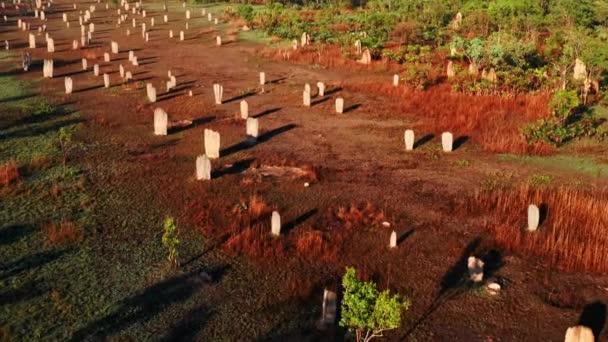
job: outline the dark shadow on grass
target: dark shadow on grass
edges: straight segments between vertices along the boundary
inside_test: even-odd
[[[286,125],[285,125],[264,133],[258,137],[257,144],[259,144],[267,141],[280,134],[284,133],[293,129],[297,127],[297,125],[293,124],[288,124]]]
[[[501,252],[495,249],[491,249],[479,258],[484,262],[484,266],[483,270],[484,274],[484,279],[488,279],[494,276],[499,269],[505,265]]]
[[[13,69],[6,71],[1,71],[0,73],[0,77],[7,76],[12,76],[19,75],[27,72],[20,68],[18,69]]]
[[[139,66],[144,66],[146,65],[158,63],[154,61],[150,61],[150,62],[139,63]]]
[[[456,150],[463,146],[469,139],[469,137],[467,136],[461,136],[454,140],[453,145],[453,150]]]
[[[200,341],[201,339],[196,336],[209,321],[212,314],[212,312],[208,306],[202,305],[187,312],[179,322],[170,328],[169,332],[159,340],[168,342],[173,341]]]
[[[260,113],[253,116],[251,117],[256,118],[260,118],[271,114],[279,111],[282,108],[277,108],[279,107],[275,108],[274,108],[263,111]]]
[[[539,226],[543,224],[546,220],[548,216],[549,210],[548,205],[545,203],[541,203],[539,206]]]
[[[183,94],[177,91],[171,91],[171,92],[163,94],[162,97],[157,97],[157,103],[160,102],[169,100],[185,94]]]
[[[104,88],[104,84],[103,83],[101,84],[92,86],[84,88],[78,89],[74,89],[73,91],[74,93],[78,93],[85,92],[102,88]]]
[[[457,288],[463,284],[464,277],[467,272],[467,261],[469,257],[475,253],[481,242],[481,238],[479,236],[473,240],[466,246],[458,260],[452,266],[444,275],[440,283],[439,297],[445,293],[450,290]]]
[[[245,150],[269,140],[275,136],[288,131],[298,126],[294,124],[288,124],[264,133],[258,137],[257,142],[253,143],[247,140],[238,143],[224,149],[220,151],[220,156],[225,157],[238,152]]]
[[[29,300],[33,298],[41,295],[49,290],[39,281],[34,281],[21,286],[19,288],[13,289],[0,293],[0,307],[4,305],[8,305],[15,304],[20,302]]]
[[[226,148],[221,150],[220,153],[220,157],[225,157],[233,154],[247,149],[255,145],[253,144],[248,141],[242,141],[238,143],[237,143]]]
[[[420,147],[432,140],[435,136],[434,134],[427,134],[415,142],[413,148],[415,149]]]
[[[158,143],[157,143],[150,145],[150,152],[152,152],[169,147],[176,146],[179,141],[179,139],[171,139],[166,141]]]
[[[590,328],[593,332],[596,341],[600,341],[600,336],[605,325],[606,321],[607,312],[607,308],[606,304],[600,301],[596,301],[592,303],[585,306],[581,315],[579,319],[579,324]]]
[[[64,74],[56,77],[67,77],[82,74],[87,72],[88,70],[88,69],[86,70],[79,70],[71,72]]]
[[[335,87],[337,88],[333,88],[325,91],[324,94],[326,96],[328,96],[338,92],[342,90],[342,88],[340,87]]]
[[[469,257],[474,254],[481,244],[481,238],[477,237],[470,242],[465,248],[457,260],[448,270],[443,276],[439,285],[439,291],[429,307],[404,335],[401,336],[401,340],[407,340],[410,335],[434,312],[442,306],[446,302],[455,298],[459,295],[465,292],[470,284],[466,276],[467,270],[467,261]]]
[[[18,137],[28,137],[40,135],[43,135],[49,132],[56,131],[64,127],[84,122],[84,119],[80,118],[62,121],[45,127],[27,127],[11,133],[5,134],[0,133],[0,140]]]
[[[189,129],[196,128],[197,126],[209,123],[215,120],[217,116],[206,116],[208,117],[204,117],[193,120],[191,125],[185,126],[176,127],[172,127],[169,131],[170,134],[178,133]]]
[[[242,173],[248,169],[255,159],[251,158],[241,160],[234,163],[228,167],[217,170],[212,170],[212,179],[216,179],[225,175]]]
[[[0,99],[0,103],[7,103],[9,102],[18,101],[38,96],[38,94],[32,93],[28,94],[26,94],[15,96]]]
[[[285,234],[289,233],[289,232],[297,227],[318,213],[318,209],[315,208],[308,211],[301,215],[295,219],[284,224],[282,230],[284,230]]]
[[[28,256],[25,256],[13,262],[6,264],[2,264],[0,267],[0,280],[2,280],[13,276],[25,271],[32,270],[54,261],[60,258],[70,250],[68,249],[61,250],[55,250],[39,252]]]
[[[245,98],[249,97],[256,94],[256,92],[249,92],[242,94],[232,98],[225,101],[222,102],[224,103],[228,103],[244,99]]]
[[[62,107],[56,108],[53,112],[46,114],[38,114],[32,115],[33,113],[14,122],[13,124],[15,127],[17,126],[34,124],[38,124],[52,120],[70,115],[76,112],[74,111]]]
[[[416,230],[412,228],[399,237],[397,241],[397,246],[401,245],[401,243],[402,243],[408,239],[415,231]]]
[[[361,106],[361,104],[354,104],[348,107],[344,108],[343,113],[346,113],[351,112],[355,110]]]
[[[5,245],[9,245],[20,240],[35,231],[35,227],[32,225],[10,225],[0,229],[0,246]]]
[[[149,287],[137,294],[124,299],[118,303],[113,311],[101,319],[91,322],[79,330],[74,333],[70,341],[95,340],[102,340],[106,337],[121,331],[133,325],[148,321],[164,311],[171,306],[181,303],[187,300],[200,289],[204,283],[200,280],[200,270],[194,271],[167,279]]]
[[[317,100],[311,102],[311,106],[315,106],[322,103],[330,100],[332,98],[328,97],[325,97],[321,98]]]
[[[265,82],[268,84],[277,84],[282,83],[280,82],[287,79],[287,77],[281,77],[279,78]]]

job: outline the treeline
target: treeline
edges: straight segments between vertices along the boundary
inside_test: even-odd
[[[231,14],[241,16],[250,26],[263,30],[269,35],[291,40],[298,39],[305,31],[313,42],[341,45],[346,57],[357,58],[352,47],[358,45],[369,51],[373,59],[385,58],[404,65],[402,79],[413,87],[424,89],[447,77],[454,90],[475,94],[511,95],[524,92],[549,91],[570,107],[564,109],[558,105],[551,107],[556,118],[549,124],[543,123],[544,128],[557,126],[561,128],[577,123],[567,118],[584,117],[580,115],[588,105],[600,102],[607,84],[608,58],[608,0],[416,0],[320,0],[316,1],[271,1],[261,6],[242,4],[234,7]],[[530,139],[543,139],[558,144],[574,136],[596,134],[600,122],[592,120],[575,130],[552,136],[553,131],[546,134],[535,131],[529,134]]]

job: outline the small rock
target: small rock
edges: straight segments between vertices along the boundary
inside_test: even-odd
[[[212,277],[206,272],[202,272],[199,274],[201,281],[209,283],[212,282]]]
[[[308,187],[311,185],[307,182],[305,182],[304,185],[304,187]]]
[[[487,284],[488,291],[489,289],[490,294],[497,294],[499,293],[501,289],[501,285],[495,282],[494,282]]]
[[[390,227],[391,225],[389,222],[385,221],[383,223],[382,221],[382,226],[385,227]]]

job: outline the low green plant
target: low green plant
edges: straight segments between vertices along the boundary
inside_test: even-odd
[[[73,127],[69,126],[70,127],[64,127],[60,128],[58,138],[58,143],[62,157],[63,174],[66,175],[67,169],[67,162],[71,153],[77,148],[77,144],[73,140]]]
[[[548,185],[553,181],[553,177],[549,175],[534,175],[529,179],[529,183],[531,186],[538,187],[546,186]]]
[[[588,114],[572,123],[564,123],[554,118],[548,119],[542,119],[523,128],[523,133],[528,142],[531,143],[542,141],[547,142],[558,147],[562,145],[566,142],[576,138],[589,137],[595,137],[600,141],[605,138],[606,132],[600,127],[601,121],[600,121]]]
[[[387,290],[380,292],[375,283],[360,281],[356,276],[356,270],[350,266],[346,271],[343,277],[342,284],[344,289],[340,325],[341,326],[355,332],[356,338],[358,342],[367,342],[376,337],[382,337],[384,331],[398,328],[401,323],[401,312],[409,308],[410,302],[407,298],[403,298],[398,295],[393,295]]]
[[[166,217],[164,224],[164,233],[162,237],[162,242],[164,246],[168,249],[168,259],[171,264],[175,266],[179,266],[179,253],[178,249],[180,242],[178,235],[177,226],[173,217]]]
[[[470,160],[466,159],[460,159],[455,161],[455,164],[462,167],[466,167],[471,166],[472,162]]]
[[[512,172],[507,172],[499,171],[494,173],[487,176],[487,178],[482,181],[481,185],[484,190],[491,191],[505,189],[511,186],[513,181],[514,176]]]
[[[606,136],[606,132],[600,128],[602,121],[596,118],[591,110],[584,110],[580,108],[580,101],[576,91],[558,90],[553,95],[549,104],[549,107],[552,113],[552,117],[547,119],[542,119],[534,123],[523,128],[523,133],[529,143],[534,143],[540,141],[548,142],[556,146],[560,146],[564,143],[575,138],[588,137],[597,137],[600,141]]]

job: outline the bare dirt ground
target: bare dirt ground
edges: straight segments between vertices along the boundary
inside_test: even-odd
[[[160,237],[163,216],[176,215],[182,231],[205,236],[204,248],[185,250],[182,283],[191,284],[189,276],[204,259],[223,265],[226,272],[212,289],[186,285],[176,288],[186,297],[191,292],[206,291],[193,297],[199,310],[190,312],[183,327],[162,326],[149,317],[137,323],[159,337],[175,330],[174,338],[187,336],[203,341],[212,336],[222,340],[268,340],[340,339],[342,332],[321,332],[314,330],[314,318],[318,318],[323,286],[337,289],[344,266],[354,266],[367,278],[413,300],[401,328],[388,334],[387,340],[504,341],[561,341],[568,326],[576,325],[586,305],[608,297],[608,277],[559,271],[544,260],[494,250],[490,234],[482,229],[479,219],[458,211],[460,201],[482,187],[489,178],[516,183],[539,173],[551,175],[559,182],[568,183],[574,178],[590,186],[603,187],[604,180],[553,168],[543,168],[505,160],[479,150],[472,138],[448,155],[441,152],[438,132],[417,132],[436,136],[407,154],[403,146],[403,130],[417,123],[416,113],[393,113],[388,99],[340,89],[342,82],[372,77],[391,79],[385,75],[363,75],[265,60],[255,55],[256,45],[235,40],[217,48],[214,35],[227,32],[229,25],[208,23],[195,8],[185,40],[169,39],[168,30],[184,30],[184,12],[174,3],[169,24],[162,23],[160,11],[148,10],[148,17],[156,17],[157,25],[150,28],[150,42],[146,43],[129,22],[116,29],[116,12],[99,7],[92,17],[96,25],[92,47],[73,51],[70,43],[81,36],[76,22],[67,30],[61,23],[61,12],[66,11],[73,21],[77,14],[68,3],[59,0],[47,24],[58,51],[51,55],[42,47],[31,51],[36,64],[25,74],[5,66],[3,72],[18,74],[27,79],[40,79],[42,58],[54,58],[55,78],[40,82],[39,92],[79,110],[86,120],[78,138],[88,146],[73,161],[86,164],[89,185],[95,195],[96,234],[104,236],[104,244],[96,246],[100,255],[115,255],[96,260],[99,282],[115,278],[116,267],[128,268],[138,256],[136,248]],[[244,237],[260,240],[258,248],[234,239],[243,233],[238,206],[255,194],[280,213],[287,227],[277,241],[253,233]],[[505,284],[499,296],[460,286],[466,258],[470,255],[497,255],[491,277]],[[195,156],[203,154],[203,130],[208,127],[221,133],[221,159],[212,161],[215,179],[206,183],[194,179]],[[116,321],[125,317],[108,315],[104,320],[84,324],[73,333],[75,339],[97,336],[131,336]],[[239,102],[244,98],[249,104],[250,115],[259,118],[263,137],[255,146],[245,146],[245,123],[239,118]],[[153,110],[159,106],[169,113],[169,121],[192,120],[193,126],[169,132],[168,137],[153,136]],[[12,21],[2,27],[1,40],[8,39],[14,48],[23,48],[28,36]],[[260,176],[263,166],[291,166],[309,170],[304,177]],[[301,105],[304,83],[314,85],[321,80],[328,86],[326,97],[313,97],[311,109]],[[364,207],[369,203],[374,207],[348,227],[334,214],[341,208]],[[162,278],[153,269],[164,260],[160,257],[136,272],[152,286]],[[322,251],[308,254],[301,239],[311,232],[325,239]],[[112,88],[104,90],[102,77],[94,77],[91,67],[96,63],[111,77]],[[158,103],[148,103],[145,94],[145,82],[153,82],[159,93]],[[110,51],[110,40],[118,41],[121,52],[104,64],[103,52]],[[214,105],[212,83],[224,86],[224,104]],[[164,95],[168,69],[177,77],[177,89]],[[118,64],[133,72],[134,81],[124,85],[118,74]],[[63,95],[64,75],[74,79],[75,94]],[[396,229],[400,242],[396,251],[386,248],[391,231]],[[346,114],[335,114],[333,103],[338,96],[345,98]],[[269,216],[262,216],[260,223],[248,229],[269,231]],[[129,49],[135,51],[141,66],[131,66],[127,59]],[[270,83],[261,88],[258,84],[258,73],[263,70]],[[87,56],[90,69],[82,71],[80,59]],[[391,222],[391,228],[381,227],[384,220]],[[159,307],[144,307],[153,314]],[[124,286],[116,283],[116,294]],[[91,3],[79,2],[81,9]]]

